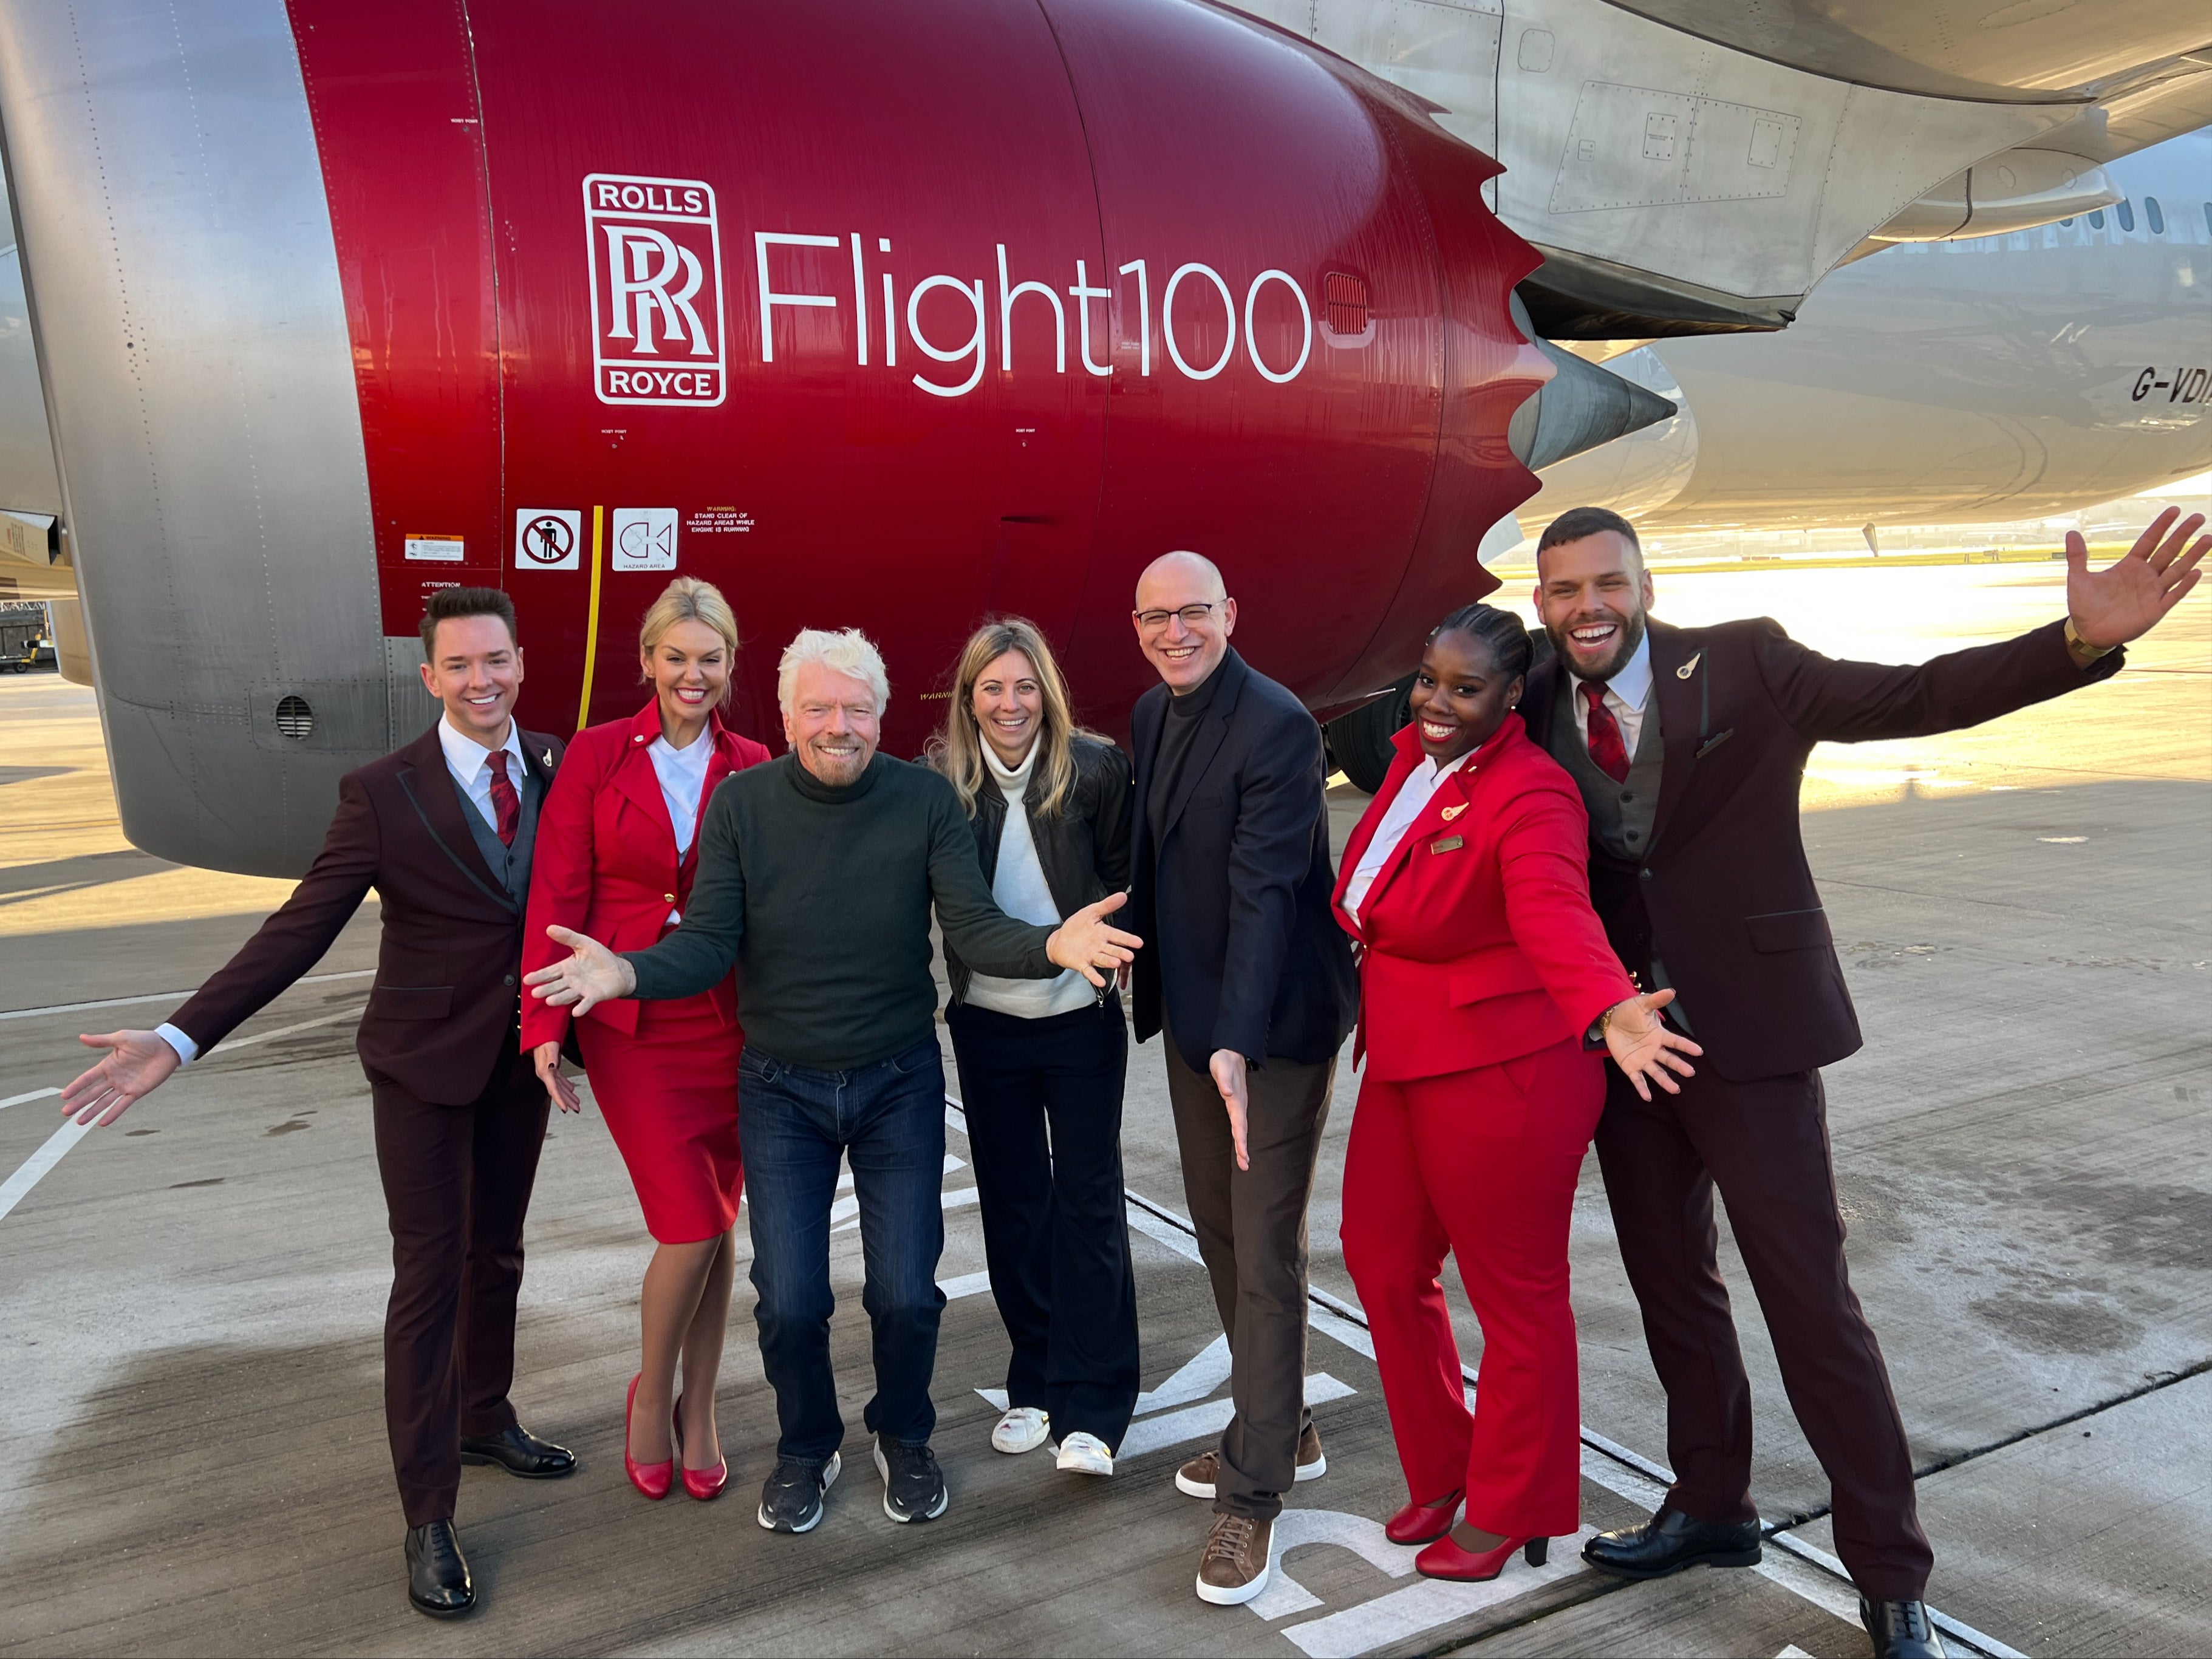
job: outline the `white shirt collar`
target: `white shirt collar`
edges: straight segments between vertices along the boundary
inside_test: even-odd
[[[450,769],[465,781],[471,781],[486,768],[491,751],[456,729],[441,712],[437,726],[441,747]],[[514,757],[515,764],[509,775],[519,786],[525,769],[518,723],[511,719],[506,741],[501,747]]]
[[[678,749],[669,743],[665,735],[655,738],[647,749],[650,754],[670,762],[688,773],[703,774],[713,750],[712,731],[703,731],[687,747]]]
[[[1641,711],[1646,705],[1654,682],[1650,659],[1650,638],[1647,629],[1628,660],[1605,684],[1607,690],[1618,696],[1626,707]],[[1573,676],[1578,683],[1583,683],[1581,676]]]

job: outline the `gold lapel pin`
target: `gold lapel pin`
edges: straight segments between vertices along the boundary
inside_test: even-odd
[[[1441,814],[1441,821],[1449,824],[1467,810],[1467,804],[1463,803],[1443,809]]]
[[[543,752],[542,763],[550,768],[553,763],[553,753],[549,750]]]
[[[1702,658],[1701,650],[1681,665],[1676,672],[1678,679],[1687,680],[1692,677]]]

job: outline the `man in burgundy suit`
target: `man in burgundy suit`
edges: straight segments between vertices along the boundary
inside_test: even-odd
[[[1584,1549],[1592,1565],[1634,1577],[1656,1577],[1695,1565],[1746,1566],[1759,1560],[1761,1535],[1750,1492],[1752,1429],[1747,1385],[1717,1257],[1712,1191],[1721,1189],[1802,1428],[1832,1481],[1836,1547],[1860,1589],[1862,1615],[1880,1655],[1941,1654],[1922,1599],[1933,1555],[1917,1520],[1912,1459],[1878,1345],[1848,1281],[1819,1069],[1858,1049],[1860,1032],[1800,838],[1798,790],[1807,757],[1818,742],[1902,738],[1969,726],[2112,677],[2124,653],[2189,591],[2209,541],[2161,514],[2127,556],[2093,574],[2080,536],[2069,535],[2068,616],[2014,640],[1899,667],[1829,659],[1764,619],[1682,629],[1646,617],[1654,592],[1632,526],[1605,509],[1577,508],[1554,521],[1540,538],[1536,603],[1557,654],[1531,672],[1521,707],[1531,736],[1576,778],[1589,812],[1591,896],[1616,952],[1648,989],[1676,989],[1668,1016],[1703,1045],[1705,1058],[1679,1092],[1644,1099],[1614,1071],[1595,1141],[1620,1247],[1667,1401],[1674,1486],[1651,1522],[1598,1535]]]
[[[573,1454],[528,1434],[509,1402],[524,1220],[548,1120],[549,1096],[518,1043],[520,944],[538,814],[563,750],[558,738],[520,730],[511,714],[524,672],[512,601],[495,589],[453,588],[434,594],[422,622],[424,685],[443,703],[443,718],[411,744],[345,776],[325,845],[295,892],[223,969],[158,1030],[121,1030],[81,1039],[109,1052],[64,1091],[64,1112],[105,1125],[286,989],[322,957],[373,886],[381,902],[380,960],[356,1044],[371,1086],[376,1146],[393,1241],[394,1276],[385,1335],[386,1425],[406,1520],[410,1603],[432,1617],[463,1614],[475,1604],[472,1581],[453,1525],[461,1463],[495,1464],[524,1478],[554,1478],[573,1471]]]

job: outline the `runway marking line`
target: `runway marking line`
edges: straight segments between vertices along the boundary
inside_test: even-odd
[[[65,1122],[21,1165],[0,1185],[0,1218],[4,1218],[32,1189],[96,1125],[78,1125],[73,1119]],[[224,1042],[207,1057],[359,1016],[362,1010],[354,1007]],[[60,1094],[58,1088],[49,1088],[0,1102],[0,1107]]]
[[[63,1013],[184,1000],[194,994],[189,990],[174,991],[35,1007],[0,1011],[0,1022]],[[376,969],[362,969],[304,976],[293,983],[301,985],[345,981],[371,976]]]

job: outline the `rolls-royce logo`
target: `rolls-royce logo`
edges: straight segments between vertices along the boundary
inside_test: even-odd
[[[583,180],[594,331],[595,392],[601,401],[615,404],[718,405],[725,399],[726,376],[720,264],[714,194],[711,186],[699,180],[594,173]]]

